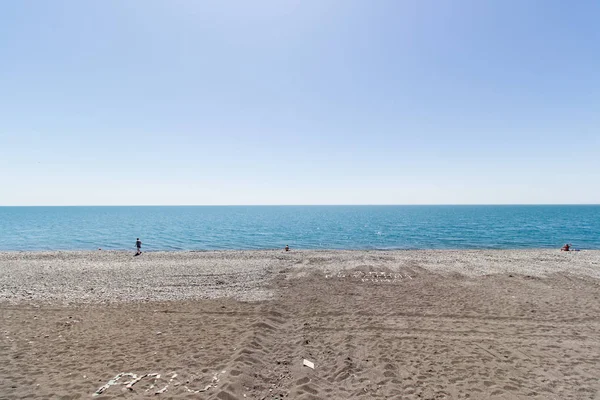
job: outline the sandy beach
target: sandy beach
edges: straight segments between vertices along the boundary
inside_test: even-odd
[[[230,399],[600,399],[600,251],[560,252],[556,250],[479,251],[289,251],[157,252],[134,257],[132,252],[0,252],[0,399],[30,398],[97,399],[171,398]],[[313,363],[314,368],[303,366],[304,359]]]

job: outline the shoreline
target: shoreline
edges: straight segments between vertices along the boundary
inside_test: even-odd
[[[291,252],[452,252],[495,251],[516,251],[520,252],[525,251],[560,251],[560,246],[554,246],[552,247],[525,247],[497,248],[491,247],[487,248],[479,247],[449,248],[334,248],[305,248],[295,247],[291,249]],[[144,250],[142,247],[143,253],[212,253],[235,252],[283,252],[284,248],[279,247],[271,248],[253,248],[201,249],[158,249]],[[91,253],[102,252],[125,253],[135,253],[136,248],[124,249],[112,249],[101,248],[97,249],[7,249],[0,249],[0,254],[21,253]],[[579,248],[569,251],[574,253],[579,252],[600,252],[600,247],[597,248]]]
[[[371,249],[317,248],[292,248],[289,252],[285,252],[284,248],[238,249],[202,249],[198,250],[194,249],[168,250],[143,250],[143,253],[163,253],[168,254],[191,253],[209,253],[264,252],[298,253],[319,252],[337,252],[341,253],[364,252],[389,252],[393,253],[398,252],[529,252],[533,251],[550,252],[560,252],[560,247],[533,247],[529,248],[417,248],[413,249],[407,248],[395,248],[391,249],[375,248]],[[95,249],[91,250],[87,249],[53,249],[49,250],[45,249],[37,250],[0,250],[0,255],[4,254],[23,253],[89,253],[93,254],[106,252],[109,253],[122,253],[126,254],[135,253],[136,249]],[[567,253],[592,252],[600,252],[600,249],[590,248],[588,249],[581,249],[571,250]]]

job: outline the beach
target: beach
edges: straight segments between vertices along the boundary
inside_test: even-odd
[[[111,251],[49,252],[0,252],[0,399],[26,398],[101,399],[125,398],[278,399],[596,399],[600,398],[600,251],[563,252],[550,250],[294,251],[147,252],[136,258],[132,252]]]

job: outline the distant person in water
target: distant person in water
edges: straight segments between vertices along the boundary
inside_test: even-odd
[[[138,238],[137,237],[136,244],[137,251],[136,255],[140,255],[141,253],[141,249],[142,243],[140,239]]]
[[[571,245],[569,244],[565,244],[561,249],[561,251],[570,251],[570,249]]]
[[[286,245],[285,247],[285,251],[289,251],[290,249],[289,250],[289,245]]]

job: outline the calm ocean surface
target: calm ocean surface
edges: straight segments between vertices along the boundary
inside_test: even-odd
[[[568,242],[581,249],[600,249],[600,206],[233,206],[229,207],[211,206],[158,206],[154,207],[0,207],[0,250],[51,250],[134,249],[136,237],[141,237],[144,250],[278,249],[288,244],[293,248],[316,249],[496,249],[519,248],[557,248]]]

